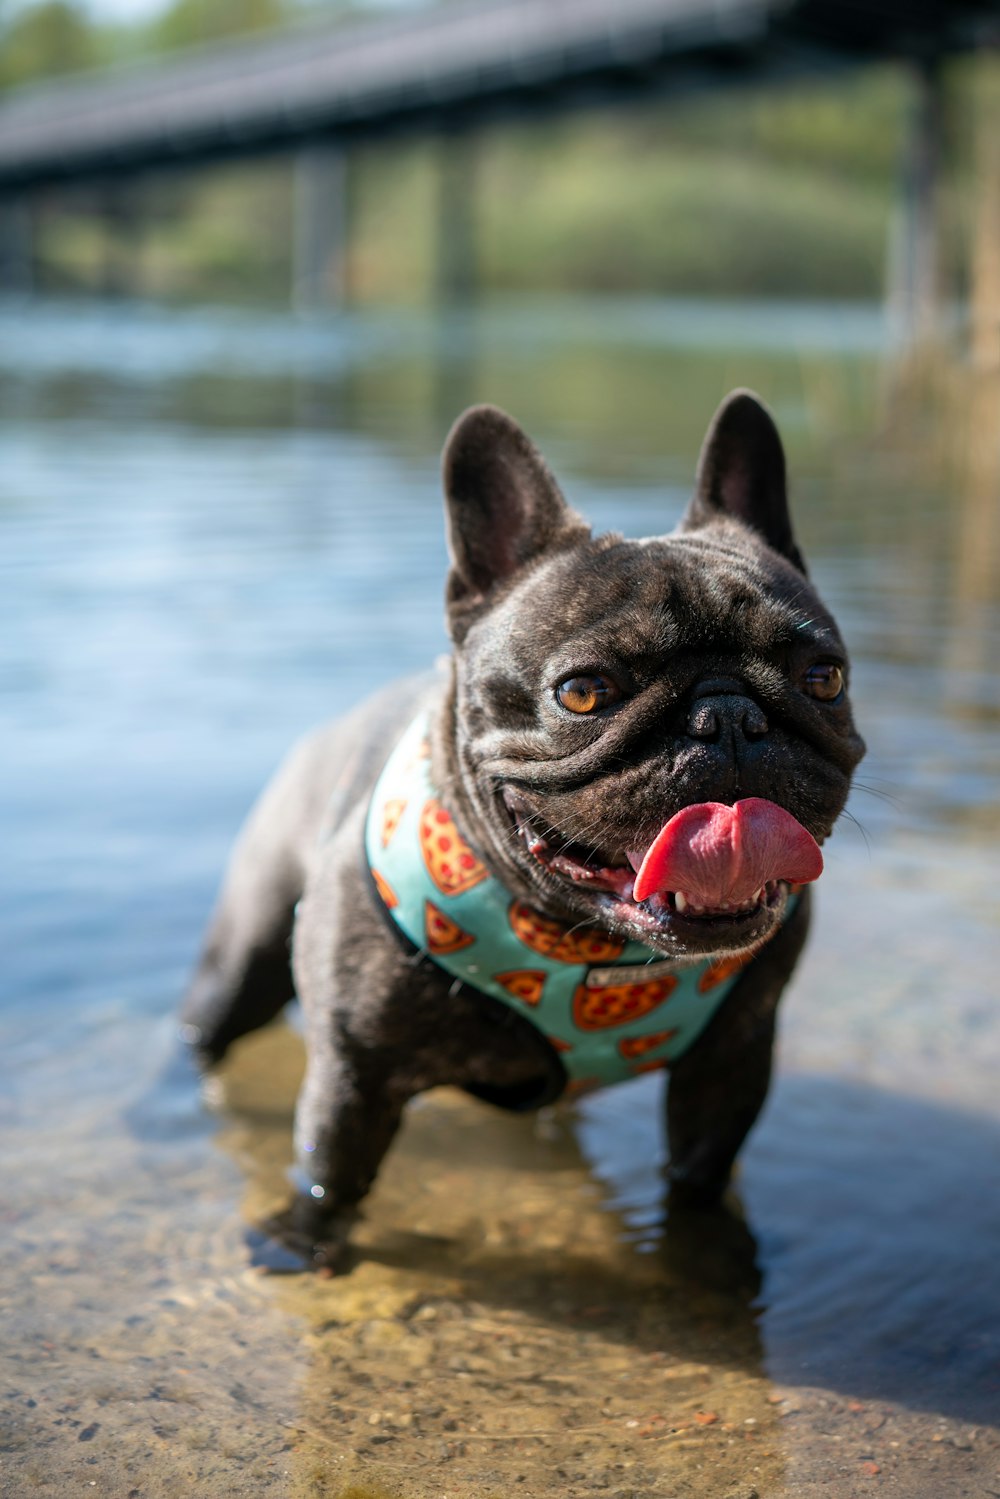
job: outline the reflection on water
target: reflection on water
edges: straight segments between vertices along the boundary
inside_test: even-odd
[[[306,326],[274,318],[49,307],[0,309],[0,695],[4,1087],[3,1494],[156,1493],[340,1495],[356,1482],[410,1495],[464,1493],[818,1496],[890,1477],[908,1497],[996,1488],[1000,1298],[996,1276],[1000,931],[995,843],[1000,824],[1000,386],[949,370],[916,418],[886,408],[881,321],[863,311],[546,304],[433,323],[384,315]],[[479,398],[507,404],[541,440],[576,503],[599,524],[639,534],[667,529],[681,512],[704,422],[728,386],[754,384],[775,407],[790,449],[798,524],[812,568],[854,647],[857,711],[871,749],[850,812],[830,846],[815,937],[784,1008],[780,1083],[746,1158],[732,1214],[664,1224],[656,1080],[645,1079],[537,1121],[510,1119],[445,1093],[416,1106],[369,1208],[353,1276],[335,1283],[259,1278],[248,1269],[241,1226],[280,1197],[301,1045],[286,1027],[249,1040],[227,1066],[227,1109],[212,1123],[173,1047],[170,1021],[235,824],[270,767],[297,732],[443,649],[437,449],[457,409]]]

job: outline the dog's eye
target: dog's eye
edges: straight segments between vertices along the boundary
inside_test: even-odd
[[[621,697],[620,688],[610,679],[602,674],[574,676],[561,683],[556,690],[556,698],[562,706],[572,712],[580,714],[588,714],[616,703]]]
[[[819,663],[812,666],[806,671],[804,679],[804,689],[807,694],[823,702],[833,702],[841,696],[844,688],[844,673],[840,666],[833,663]]]

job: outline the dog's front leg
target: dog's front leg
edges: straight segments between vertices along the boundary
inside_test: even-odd
[[[764,1104],[770,1081],[777,1005],[805,942],[809,921],[809,891],[805,891],[791,917],[735,985],[700,1039],[674,1064],[668,1085],[667,1122],[669,1152],[668,1179],[672,1204],[710,1206],[717,1202],[727,1187],[735,1157]]]
[[[398,1128],[409,1095],[367,1059],[341,1054],[331,1042],[321,1046],[311,1045],[306,1075],[296,1108],[296,1194],[287,1209],[263,1225],[264,1231],[302,1259],[306,1266],[329,1274],[345,1270],[349,1255],[349,1237],[360,1204],[368,1192]]]
[[[736,1155],[763,1106],[769,1086],[777,995],[756,997],[751,1007],[741,1008],[735,989],[709,1030],[674,1067],[668,1086],[667,1117],[669,1160],[667,1173],[672,1205],[713,1206],[725,1191]]]

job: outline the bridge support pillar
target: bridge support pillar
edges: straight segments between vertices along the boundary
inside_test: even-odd
[[[34,226],[30,202],[25,198],[0,199],[0,293],[29,293],[34,287]]]
[[[98,189],[97,210],[103,231],[103,257],[100,273],[100,294],[110,299],[133,297],[138,294],[140,278],[141,203],[140,189],[135,182],[106,182]]]
[[[912,351],[932,345],[941,334],[940,196],[945,108],[941,66],[936,59],[918,62],[913,69],[913,98],[902,162],[900,199],[893,227],[888,266],[888,302],[897,337],[905,349]]]
[[[970,350],[974,367],[1000,376],[1000,141],[995,124],[995,103],[997,96],[995,92],[979,103],[974,174],[976,210],[973,232],[970,274]]]
[[[439,187],[437,227],[436,290],[438,301],[445,304],[469,302],[474,296],[478,285],[478,263],[476,237],[476,173],[478,151],[476,138],[468,133],[451,133],[441,137],[439,157]]]
[[[348,296],[346,255],[348,231],[346,155],[342,149],[327,145],[309,145],[300,151],[295,161],[293,193],[292,302],[297,309],[313,309],[342,304]]]

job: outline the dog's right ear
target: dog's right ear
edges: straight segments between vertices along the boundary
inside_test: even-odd
[[[773,549],[789,559],[800,572],[807,573],[804,561],[793,534],[787,499],[785,456],[780,436],[768,408],[751,390],[737,389],[726,398],[716,412],[704,442],[698,466],[696,493],[680,523],[680,531],[694,531],[726,516],[739,521],[761,536]]]
[[[483,404],[465,411],[452,428],[443,451],[443,475],[451,568],[446,593],[449,627],[454,640],[460,640],[477,612],[494,590],[527,564],[549,549],[590,534],[585,522],[567,504],[544,459],[518,424],[501,409]]]

